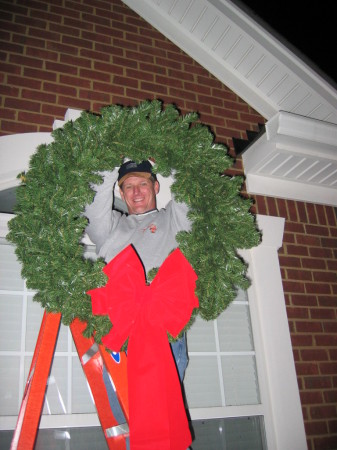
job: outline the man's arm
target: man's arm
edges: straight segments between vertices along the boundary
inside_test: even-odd
[[[182,202],[177,202],[173,193],[171,193],[172,199],[168,206],[172,211],[172,225],[175,229],[176,233],[180,231],[190,231],[192,226],[192,222],[188,219],[187,215],[189,210],[188,206]]]
[[[86,230],[90,239],[97,246],[97,253],[112,230],[118,214],[112,209],[113,195],[113,188],[118,176],[118,169],[114,169],[111,173],[107,171],[102,173],[104,179],[102,184],[93,186],[93,188],[96,192],[93,203],[85,207],[84,215],[90,220]]]

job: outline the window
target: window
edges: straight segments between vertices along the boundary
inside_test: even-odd
[[[295,377],[285,349],[276,359],[275,354],[278,347],[286,347],[290,345],[289,331],[281,329],[280,342],[268,338],[264,345],[272,355],[272,359],[266,359],[262,344],[268,333],[280,332],[280,327],[275,325],[275,315],[278,323],[284,319],[284,301],[278,285],[269,272],[276,268],[276,279],[280,279],[277,255],[277,246],[270,246],[276,235],[275,226],[281,219],[266,217],[258,217],[263,226],[265,245],[242,253],[250,264],[250,274],[255,279],[248,293],[240,291],[237,298],[219,318],[212,322],[205,322],[198,318],[188,334],[190,360],[184,383],[191,418],[201,441],[212,427],[214,439],[224,439],[222,431],[226,430],[226,440],[230,435],[245,436],[250,435],[250,445],[256,439],[258,449],[263,449],[263,436],[266,432],[268,448],[283,448],[275,443],[281,438],[277,434],[278,426],[282,425],[291,435],[294,426],[283,415],[282,423],[275,427],[275,417],[288,405],[286,416],[299,423],[298,412],[292,414],[298,393]],[[32,301],[33,293],[28,290],[20,276],[20,266],[16,259],[13,247],[2,237],[0,248],[0,367],[2,383],[0,390],[0,429],[14,429],[23,391],[43,312],[39,304]],[[41,421],[41,428],[78,425],[97,426],[98,422],[94,407],[69,330],[62,325],[58,340]],[[288,389],[278,392],[284,378]],[[279,363],[284,364],[280,378]],[[267,372],[279,375],[271,379]],[[263,281],[262,287],[258,283],[261,277]]]

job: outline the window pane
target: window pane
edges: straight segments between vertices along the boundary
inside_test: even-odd
[[[0,361],[0,415],[17,415],[19,411],[19,386],[20,364],[20,356],[1,356]]]
[[[222,403],[218,370],[217,359],[215,356],[190,356],[189,363],[186,372],[184,385],[189,408],[221,406]]]
[[[254,356],[246,355],[241,355],[237,356],[222,356],[221,358],[223,378],[225,392],[226,406],[255,404],[259,403],[259,393],[256,369]]]
[[[20,351],[21,347],[22,301],[22,296],[2,294],[0,297],[0,351]]]
[[[52,363],[51,373],[48,379],[47,386],[45,402],[44,403],[43,414],[64,414],[68,413],[68,372],[67,368],[68,358],[66,357],[55,356]]]
[[[74,356],[72,359],[72,413],[92,413],[96,411],[96,409],[92,398],[91,393],[78,356]]]
[[[229,352],[250,351],[254,349],[253,342],[248,305],[232,303],[217,320],[218,326],[220,351],[224,352],[225,351]]]
[[[35,348],[40,328],[43,316],[44,310],[38,302],[34,302],[32,296],[29,296],[27,302],[27,308],[26,331],[26,341],[25,343],[26,351],[33,352]]]
[[[16,257],[13,246],[4,244],[0,241],[0,285],[2,290],[13,290],[11,291],[23,290],[24,284],[21,278],[21,266]]]
[[[196,420],[192,422],[193,430],[195,434],[195,439],[192,444],[194,450],[216,449],[235,450],[266,450],[266,445],[263,431],[263,417],[259,416],[254,416],[250,417],[230,418],[223,419],[201,420]]]
[[[188,342],[188,348],[189,352],[212,352],[216,351],[214,325],[213,321],[206,322],[198,316],[188,332],[187,336]]]

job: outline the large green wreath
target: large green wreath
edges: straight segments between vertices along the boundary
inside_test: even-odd
[[[40,145],[30,161],[30,166],[17,193],[16,216],[9,223],[8,239],[15,244],[18,258],[22,263],[22,275],[27,281],[27,286],[37,292],[34,298],[49,312],[61,312],[63,324],[69,325],[76,317],[88,323],[85,333],[89,337],[95,330],[97,342],[109,331],[111,324],[107,316],[92,316],[90,297],[85,292],[91,289],[105,285],[107,277],[101,272],[105,263],[100,259],[95,261],[84,258],[84,246],[80,243],[88,222],[83,213],[86,204],[91,203],[95,194],[89,185],[102,182],[102,177],[97,173],[119,166],[125,156],[138,162],[150,157],[154,158],[156,172],[168,177],[174,170],[175,180],[171,188],[177,200],[186,202],[190,208],[189,216],[193,223],[191,232],[179,232],[177,238],[180,248],[198,275],[197,290],[200,306],[198,312],[203,319],[210,320],[216,318],[235,297],[238,288],[246,288],[249,284],[246,274],[246,265],[237,254],[237,249],[250,248],[258,244],[260,235],[256,228],[254,217],[249,211],[252,201],[241,196],[242,177],[223,176],[224,171],[234,163],[225,146],[214,142],[214,137],[207,127],[197,122],[198,114],[192,113],[182,116],[172,104],[164,107],[160,101],[144,101],[137,107],[125,107],[114,105],[102,109],[100,115],[84,112],[75,122],[67,122],[63,128],[53,131],[53,143]]]

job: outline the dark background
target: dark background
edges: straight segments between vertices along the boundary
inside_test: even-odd
[[[272,32],[283,43],[336,87],[337,81],[337,11],[336,2],[327,0],[310,2],[305,2],[298,0],[284,0],[280,1],[270,0],[233,0],[242,8],[255,20],[267,26],[268,31]]]

